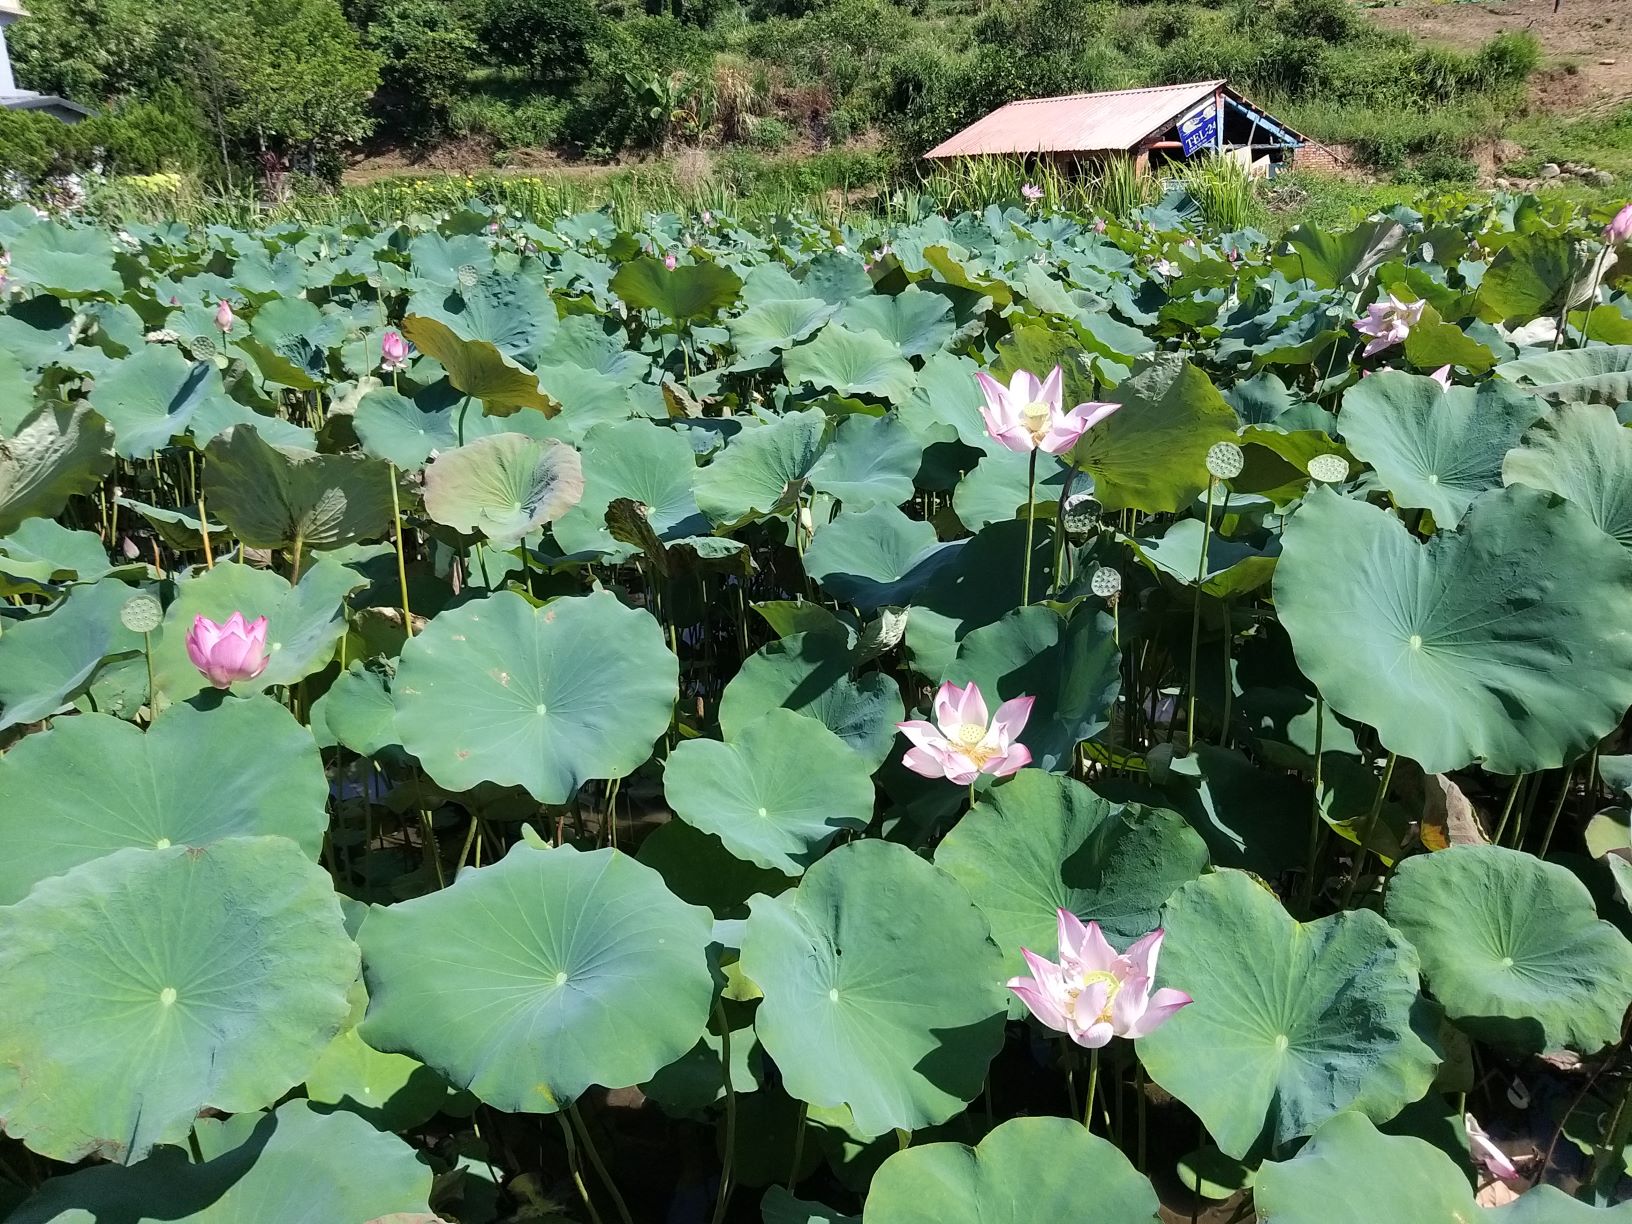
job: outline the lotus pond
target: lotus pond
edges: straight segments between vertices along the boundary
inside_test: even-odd
[[[1632,301],[1614,230],[1531,197],[1442,215],[1382,215],[1345,232],[1202,233],[1174,198],[1122,226],[1013,208],[855,230],[795,216],[748,228],[725,216],[519,218],[480,206],[380,227],[107,230],[18,208],[0,214],[0,999],[0,1198],[16,1221],[582,1221],[1130,1224],[1170,1220],[1544,1224],[1623,1219],[1632,1119],[1632,754]]]

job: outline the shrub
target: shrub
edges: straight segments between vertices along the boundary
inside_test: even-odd
[[[493,62],[523,69],[538,79],[560,81],[580,80],[588,67],[588,49],[602,34],[605,24],[593,0],[485,0],[480,29],[482,47]]]
[[[413,136],[431,135],[447,128],[451,109],[464,91],[479,47],[474,36],[448,7],[437,0],[408,0],[386,9],[368,28],[367,42],[382,58],[381,88],[375,106],[388,121]]]
[[[765,116],[756,120],[751,129],[751,138],[754,145],[760,149],[772,152],[782,150],[792,143],[793,131],[787,123],[773,116]]]

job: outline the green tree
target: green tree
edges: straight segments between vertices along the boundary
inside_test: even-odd
[[[586,68],[589,48],[601,33],[605,22],[593,0],[487,0],[481,26],[481,41],[486,52],[494,62],[521,68],[538,79],[568,81],[582,78]]]
[[[383,11],[368,27],[366,42],[381,58],[381,87],[375,106],[391,125],[414,136],[430,136],[446,128],[451,107],[468,80],[479,48],[473,35],[454,12],[438,0],[408,0]]]

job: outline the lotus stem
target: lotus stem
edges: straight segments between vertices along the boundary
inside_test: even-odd
[[[711,1224],[722,1224],[730,1200],[736,1133],[736,1101],[731,1069],[729,1024],[720,999],[716,997],[713,1003],[715,1021],[719,1028],[721,1040],[721,1060],[725,1101],[725,1146],[720,1183]]]
[[[1079,1100],[1074,1078],[1075,1056],[1069,1040],[1062,1034],[1059,1038],[1062,1063],[1065,1070],[1069,1109],[1073,1118],[1080,1114]]]
[[[557,1119],[562,1131],[568,1154],[569,1167],[572,1179],[583,1203],[591,1218],[593,1224],[601,1224],[601,1218],[588,1192],[581,1173],[581,1164],[572,1130],[565,1116],[558,1112]]]
[[[1378,826],[1384,801],[1397,760],[1397,754],[1391,751],[1388,755],[1372,806],[1354,860],[1354,866],[1342,899],[1341,908],[1348,908],[1356,891],[1368,851]]]
[[[303,536],[297,532],[293,544],[293,553],[291,575],[290,581],[292,586],[298,586],[301,570],[301,559],[304,546]]]
[[[1083,1117],[1083,1124],[1091,1133],[1093,1129],[1093,1118],[1099,1073],[1100,1049],[1096,1047],[1090,1050],[1089,1073]]]
[[[610,1175],[594,1143],[593,1138],[574,1102],[567,1105],[566,1111],[585,1151],[600,1180],[612,1198],[620,1219],[625,1224],[633,1224],[633,1220],[622,1196]]]
[[[801,1100],[797,1117],[792,1162],[786,1189],[791,1194],[799,1180],[799,1172],[802,1158],[808,1107],[808,1103]]]
[[[406,637],[410,639],[414,636],[413,622],[406,579],[405,547],[398,489],[398,473],[393,463],[389,468],[398,575]],[[523,545],[523,554],[525,557],[525,545]]]
[[[1323,735],[1324,713],[1322,696],[1317,692],[1315,696],[1315,712],[1314,777],[1306,871],[1304,879],[1302,909],[1307,914],[1312,914],[1318,851],[1323,822],[1321,811],[1321,797],[1323,782]]]
[[[205,499],[201,491],[196,501],[200,522],[200,533],[207,569],[213,569],[213,558],[206,515]]]
[[[1034,505],[1037,451],[1034,447],[1029,453],[1025,552],[1023,559],[1023,573],[1020,606],[1027,606],[1030,601],[1030,586],[1034,524]]]
[[[1515,804],[1517,793],[1526,775],[1521,773],[1515,774],[1506,798],[1498,824],[1492,840],[1493,844],[1500,845],[1504,835]]]
[[[144,645],[144,653],[148,685],[149,725],[156,719],[157,709],[157,694],[152,655],[151,631],[143,633]]]
[[[1209,474],[1203,536],[1197,570],[1189,659],[1188,694],[1186,719],[1187,753],[1194,750],[1196,739],[1196,691],[1202,592],[1201,585],[1205,577],[1210,538],[1215,482]]]
[[[1142,1174],[1146,1167],[1147,1105],[1145,1086],[1146,1078],[1142,1063],[1136,1063],[1135,1085],[1137,1121],[1136,1167]]]

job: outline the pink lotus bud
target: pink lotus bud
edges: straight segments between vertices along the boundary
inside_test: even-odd
[[[405,338],[395,329],[387,329],[381,336],[382,367],[389,372],[406,368],[409,353],[409,345]]]
[[[1603,231],[1604,241],[1615,246],[1632,238],[1632,204],[1628,204],[1619,211]]]
[[[229,302],[225,299],[220,299],[215,314],[215,326],[224,334],[230,333],[233,329],[235,322],[235,316]]]
[[[140,552],[138,547],[134,541],[128,536],[121,536],[120,549],[123,556],[128,560],[134,560],[140,556]]]
[[[189,659],[217,689],[227,689],[236,681],[256,678],[266,669],[269,658],[266,648],[267,619],[263,616],[246,625],[241,613],[235,610],[224,625],[202,616],[197,616],[185,642]]]
[[[676,256],[672,251],[664,255],[663,264],[668,270],[672,271],[676,269],[678,265],[678,261]]]

